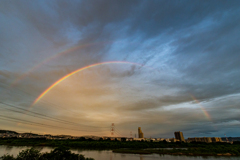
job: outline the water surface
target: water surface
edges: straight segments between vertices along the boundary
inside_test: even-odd
[[[135,154],[128,154],[118,153],[114,153],[110,150],[105,150],[101,151],[95,150],[89,150],[75,149],[71,149],[72,152],[85,155],[85,157],[90,157],[95,159],[96,160],[239,160],[240,158],[240,157],[225,157],[221,156],[216,157],[212,156],[176,156],[169,155],[149,154],[145,155]],[[12,155],[17,156],[19,152],[26,149],[30,148],[32,147],[20,146],[8,146],[0,145],[0,156],[1,156],[8,153],[8,154]],[[55,148],[49,147],[34,147],[42,152],[49,152]]]

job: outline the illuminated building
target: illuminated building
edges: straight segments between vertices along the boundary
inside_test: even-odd
[[[185,142],[185,140],[182,132],[178,131],[179,132],[174,132],[175,138],[178,140],[182,142]]]
[[[144,135],[142,131],[141,132],[141,127],[138,127],[138,134],[139,138],[144,138]]]
[[[222,142],[222,139],[219,137],[213,137],[211,138],[212,142]]]

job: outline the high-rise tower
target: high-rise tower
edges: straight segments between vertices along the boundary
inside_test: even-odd
[[[144,138],[144,135],[142,131],[141,132],[141,127],[138,127],[138,134],[139,138]]]
[[[185,142],[185,140],[182,132],[178,131],[179,132],[174,132],[175,138],[182,142]]]

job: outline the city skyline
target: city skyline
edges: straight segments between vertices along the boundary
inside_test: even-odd
[[[74,136],[89,135],[109,136],[111,124],[115,124],[117,135],[126,136],[137,134],[137,127],[141,126],[144,137],[174,137],[174,132],[179,130],[184,133],[184,137],[224,137],[224,133],[229,137],[239,137],[240,131],[239,125],[240,79],[240,48],[239,44],[240,30],[240,1],[235,0],[229,1],[220,0],[216,1],[199,0],[193,1],[188,0],[184,1],[130,1],[100,0],[96,2],[76,0],[69,2],[59,0],[55,1],[0,1],[0,119],[1,123],[0,129],[27,132],[74,135]]]

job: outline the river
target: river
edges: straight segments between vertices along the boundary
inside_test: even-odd
[[[71,149],[72,152],[85,155],[85,157],[90,157],[95,159],[96,160],[158,160],[156,159],[165,160],[239,160],[240,158],[240,157],[225,157],[221,156],[216,157],[212,156],[175,156],[169,155],[149,154],[145,155],[135,154],[130,154],[114,153],[110,150],[105,150],[101,151],[95,150],[89,150],[75,149]],[[0,156],[2,156],[7,153],[15,156],[21,151],[32,147],[27,147],[23,146],[19,147],[20,146],[8,146],[0,145]],[[49,152],[54,149],[50,147],[37,147],[35,148],[41,150],[41,152]]]

